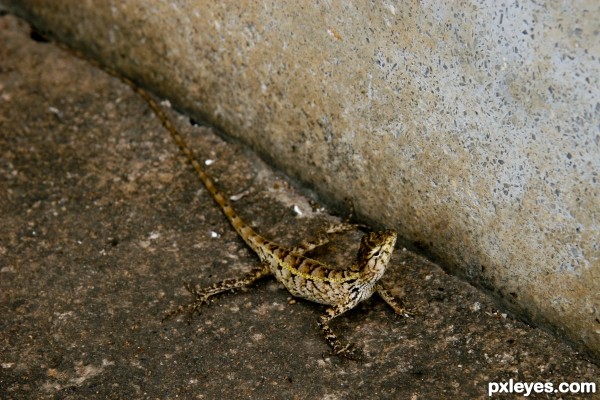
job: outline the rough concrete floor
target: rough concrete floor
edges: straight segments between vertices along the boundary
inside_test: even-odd
[[[367,359],[359,363],[330,356],[315,322],[323,306],[303,301],[296,301],[272,279],[264,281],[251,290],[223,296],[211,304],[188,326],[181,317],[162,322],[163,314],[190,299],[182,284],[188,280],[203,286],[248,271],[258,260],[235,234],[144,102],[122,83],[48,43],[33,41],[26,23],[4,15],[0,19],[0,175],[2,227],[0,237],[0,399],[43,398],[150,398],[377,399],[487,398],[487,382],[598,382],[600,368],[554,337],[503,314],[489,298],[415,254],[398,249],[383,280],[422,314],[411,320],[397,319],[381,300],[373,298],[333,323],[334,330],[343,338],[362,345]],[[191,126],[187,117],[171,112],[172,117],[202,158],[216,161],[208,167],[226,193],[244,195],[235,203],[241,214],[264,235],[292,245],[331,218],[246,150],[224,141],[207,128]],[[335,244],[331,249],[348,260],[357,249]],[[594,398],[590,395],[541,394],[537,398]],[[304,213],[298,216],[294,204]]]

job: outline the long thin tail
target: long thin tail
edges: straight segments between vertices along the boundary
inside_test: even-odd
[[[249,246],[260,255],[260,251],[266,240],[257,233],[241,219],[228,200],[218,189],[215,185],[213,181],[203,169],[193,151],[161,107],[157,103],[145,90],[137,86],[126,78],[120,78],[124,81],[145,100],[156,115],[189,162],[194,168],[198,177],[212,196],[214,200],[219,206],[234,228]]]
[[[119,79],[127,85],[144,99],[170,135],[190,163],[194,168],[198,177],[212,196],[234,228],[243,239],[257,254],[262,255],[262,249],[267,240],[258,234],[238,216],[228,200],[217,188],[212,180],[204,171],[194,153],[188,145],[171,120],[150,94],[129,79],[125,77],[115,70],[102,64],[79,51],[72,49],[57,41],[57,45],[72,54],[90,63],[96,67]]]

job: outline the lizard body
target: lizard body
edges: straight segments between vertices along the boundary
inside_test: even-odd
[[[266,239],[257,233],[241,219],[225,196],[218,190],[213,181],[201,166],[194,153],[164,111],[150,94],[123,75],[76,51],[68,48],[66,49],[121,80],[144,99],[195,170],[198,177],[241,238],[259,257],[261,264],[239,279],[228,279],[199,290],[186,284],[186,288],[197,298],[186,307],[180,307],[167,315],[177,314],[183,311],[197,312],[202,305],[211,297],[223,292],[248,286],[260,279],[272,275],[294,296],[329,306],[317,322],[334,354],[352,358],[356,357],[356,353],[351,344],[345,344],[338,339],[329,326],[330,320],[353,308],[360,302],[369,298],[376,293],[401,316],[410,315],[379,282],[385,271],[395,245],[397,234],[392,230],[369,233],[363,236],[357,257],[346,269],[337,269],[303,255],[303,254],[328,241],[325,235],[354,229],[353,225],[343,224],[332,227],[318,238],[318,242],[306,241],[296,247],[288,248]]]

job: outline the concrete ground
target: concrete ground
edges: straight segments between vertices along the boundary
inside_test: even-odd
[[[265,280],[251,290],[219,297],[188,325],[182,317],[162,321],[165,313],[191,299],[183,287],[185,281],[205,286],[222,279],[238,276],[256,264],[257,259],[236,235],[145,103],[124,84],[54,46],[31,37],[28,25],[8,15],[0,19],[0,175],[2,228],[0,235],[0,398],[157,398],[376,399],[488,398],[488,382],[594,382],[599,385],[600,368],[553,336],[525,324],[498,310],[491,299],[414,253],[397,248],[384,282],[420,314],[411,320],[397,319],[381,300],[374,297],[331,324],[340,337],[361,345],[366,356],[362,363],[333,357],[315,325],[323,306],[294,299],[273,280]],[[226,193],[240,195],[234,206],[258,231],[285,244],[294,244],[333,218],[304,189],[293,186],[244,148],[226,141],[206,127],[194,126],[182,114],[169,113],[202,160],[214,160],[208,169]],[[357,249],[343,241],[328,248],[342,260],[350,260]],[[589,394],[541,393],[536,398],[595,398]],[[357,243],[359,234],[345,239]]]

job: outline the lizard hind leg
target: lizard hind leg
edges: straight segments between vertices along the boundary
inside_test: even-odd
[[[344,222],[339,223],[331,224],[326,227],[326,228],[319,231],[315,237],[303,241],[290,249],[291,253],[299,255],[302,255],[330,242],[329,236],[335,234],[342,233],[359,229],[363,226]]]
[[[211,297],[225,292],[230,290],[234,290],[250,286],[258,280],[263,278],[271,274],[268,264],[264,263],[258,267],[254,268],[242,278],[227,279],[213,284],[205,288],[200,289],[193,287],[188,283],[185,284],[186,289],[195,297],[188,305],[181,305],[170,311],[163,317],[163,321],[169,318],[183,313],[187,314],[187,321],[190,323],[194,313],[200,313],[200,309]]]

